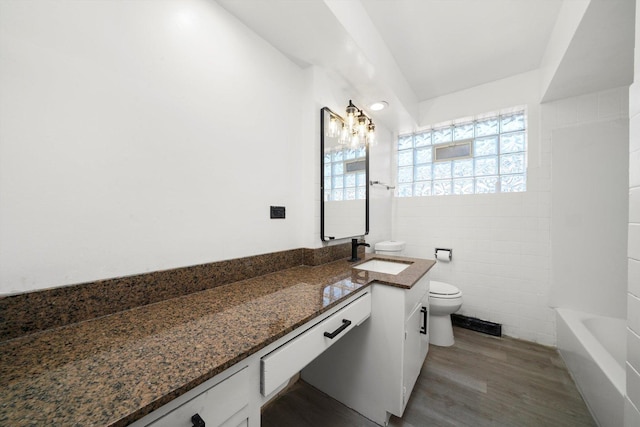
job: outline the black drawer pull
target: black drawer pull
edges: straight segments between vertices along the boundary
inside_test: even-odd
[[[204,421],[199,414],[196,413],[196,414],[191,417],[191,422],[192,420],[193,427],[205,427],[205,423]]]
[[[423,306],[422,308],[421,306],[421,313],[423,313],[423,326],[421,326],[420,331],[421,334],[427,334],[427,330],[428,314],[427,308]]]
[[[324,332],[324,336],[329,338],[332,339],[334,338],[348,327],[353,323],[349,320],[345,319],[342,320],[342,325],[337,329],[333,332],[329,333],[330,332]]]

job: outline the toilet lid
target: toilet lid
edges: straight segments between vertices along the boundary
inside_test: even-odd
[[[405,245],[405,241],[383,241],[375,244],[375,250],[378,251],[400,251],[404,250]]]
[[[438,295],[454,295],[460,293],[459,289],[456,287],[447,283],[436,281],[430,281],[430,293]]]

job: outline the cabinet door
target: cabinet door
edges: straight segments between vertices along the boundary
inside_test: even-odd
[[[420,359],[424,362],[428,353],[429,339],[428,330],[429,332],[429,308],[428,295],[426,295],[424,303],[419,307],[420,313],[421,311],[420,342],[421,342]]]
[[[405,318],[407,318],[412,314],[414,310],[417,305],[421,304],[425,297],[428,293],[429,287],[429,282],[426,276],[422,278],[409,289],[403,291],[404,295],[405,305]]]
[[[238,413],[225,422],[218,427],[248,427],[248,415],[246,409]],[[208,423],[207,426],[208,427]]]
[[[403,411],[410,396],[420,371],[426,355],[424,344],[426,340],[424,335],[419,332],[423,326],[423,319],[424,315],[421,309],[423,305],[417,305],[405,323],[405,338],[403,360],[403,392],[402,409]]]

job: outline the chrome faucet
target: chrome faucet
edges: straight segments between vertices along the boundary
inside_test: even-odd
[[[370,247],[370,244],[367,243],[363,241],[364,242],[359,242],[357,238],[353,238],[351,242],[352,245],[351,250],[351,257],[348,261],[352,262],[359,261],[357,250],[358,250],[358,246],[361,246]]]

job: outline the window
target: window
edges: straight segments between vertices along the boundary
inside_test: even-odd
[[[325,152],[324,157],[324,201],[358,200],[366,198],[366,148],[363,147],[355,149],[349,148],[340,149],[336,151]]]
[[[443,126],[436,126],[430,129],[398,138],[397,175],[397,197],[404,197],[461,194],[471,194],[526,191],[527,140],[526,135],[526,110],[521,109],[507,113],[497,113],[484,115],[480,118],[462,120]]]

